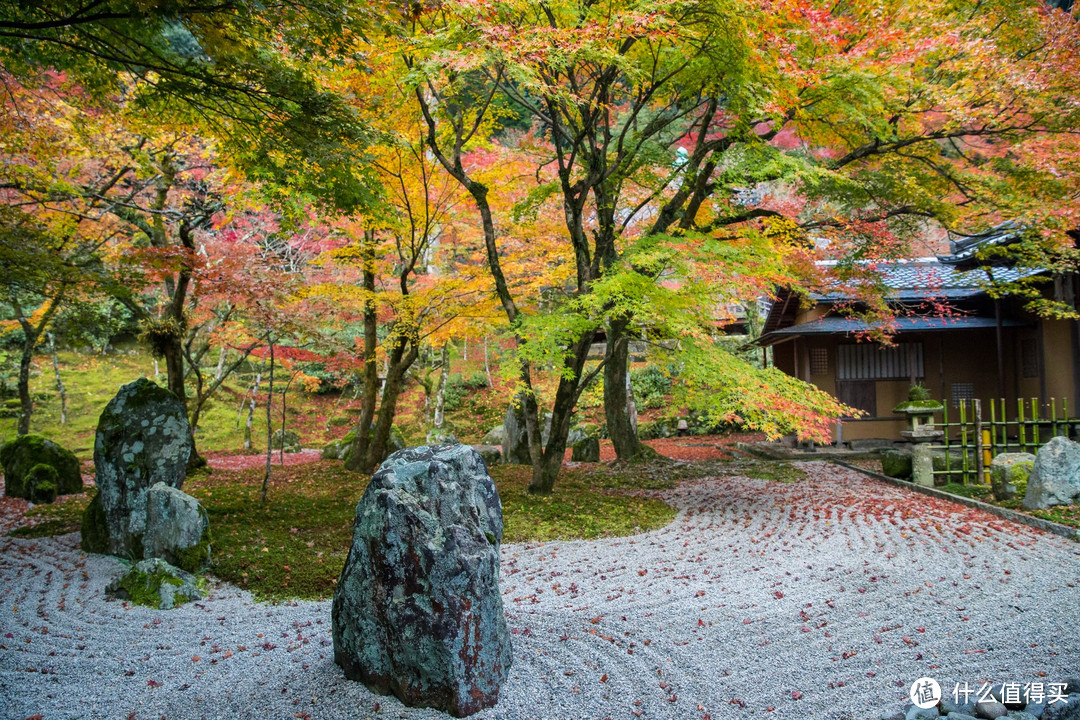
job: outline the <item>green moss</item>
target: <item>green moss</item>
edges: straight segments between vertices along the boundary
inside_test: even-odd
[[[782,462],[759,461],[755,463],[748,469],[744,468],[742,473],[748,477],[776,482],[791,483],[806,479],[806,472],[788,463]]]
[[[55,470],[55,477],[51,478],[56,488],[56,494],[75,494],[83,491],[79,462],[73,453],[40,435],[30,434],[18,437],[0,448],[0,462],[3,466],[5,478],[5,495],[30,499],[31,489],[30,473],[39,465],[49,466]]]
[[[106,518],[99,494],[95,494],[83,513],[81,528],[81,546],[84,551],[95,553],[107,553],[109,549],[109,533]]]
[[[202,571],[211,563],[211,538],[208,524],[199,542],[195,545],[179,551],[176,557],[176,566],[192,574]]]
[[[909,400],[899,404],[894,408],[892,412],[899,413],[915,410],[936,411],[934,412],[943,410],[943,406],[940,402],[933,400]]]
[[[28,496],[30,501],[37,504],[46,503],[51,503],[56,499],[59,479],[56,469],[50,465],[39,463],[31,468],[24,481]]]
[[[974,499],[986,501],[992,500],[992,490],[990,486],[973,484],[967,485],[956,483],[950,483],[937,488],[943,491],[951,494]]]
[[[184,586],[184,582],[163,569],[159,569],[149,573],[141,571],[137,567],[133,567],[130,571],[113,583],[110,587],[112,593],[119,597],[127,599],[133,604],[156,608],[162,608],[162,586],[169,585],[178,590]],[[174,591],[173,608],[187,602],[189,598],[184,595]]]

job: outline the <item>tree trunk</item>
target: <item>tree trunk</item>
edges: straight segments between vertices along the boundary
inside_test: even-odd
[[[641,451],[641,443],[637,435],[636,426],[631,417],[630,406],[631,401],[627,390],[629,379],[629,337],[626,333],[627,320],[614,320],[609,324],[604,372],[604,399],[605,415],[608,431],[617,457],[624,460],[636,457]]]
[[[219,357],[215,373],[215,380],[220,380],[224,372],[225,364],[227,358],[228,350],[227,346],[222,346],[219,353]]]
[[[244,436],[244,449],[248,450],[252,449],[252,437],[253,417],[256,407],[258,390],[261,380],[261,369],[256,376],[251,394],[249,405],[249,411],[247,417]]]
[[[273,427],[272,418],[272,404],[274,369],[274,344],[271,340],[269,343],[269,379],[268,396],[266,406],[266,421],[267,425],[266,436],[267,445],[266,452],[266,468],[261,490],[261,502],[265,504],[267,497],[267,493],[268,483],[271,475],[272,455],[272,431]]]
[[[565,362],[565,371],[560,380],[552,409],[552,422],[548,443],[539,457],[533,455],[533,475],[528,491],[535,494],[550,494],[563,462],[574,408],[578,397],[578,387],[581,381],[582,373],[595,333],[587,330],[571,348],[571,354]],[[532,423],[537,423],[534,399]],[[527,427],[531,421],[527,413],[526,418]],[[530,448],[532,451],[533,439],[530,434]],[[537,444],[539,444],[539,432],[537,432]]]
[[[441,361],[442,365],[436,393],[433,417],[433,426],[438,429],[442,429],[444,422],[444,411],[446,387],[448,382],[450,361],[449,347],[449,343],[444,343],[441,352]]]
[[[377,357],[377,308],[374,298],[375,286],[374,263],[374,230],[365,230],[364,238],[363,287],[368,298],[365,303],[363,315],[364,337],[363,357],[364,361],[360,417],[354,429],[355,434],[349,453],[346,468],[353,471],[364,471],[370,438],[372,421],[374,417],[379,388]]]
[[[30,424],[33,408],[33,402],[29,387],[29,382],[33,353],[37,338],[37,334],[27,330],[24,324],[24,339],[19,368],[18,381],[18,393],[20,401],[20,412],[17,427],[17,434],[20,436],[28,434],[30,430]]]
[[[361,472],[368,473],[374,472],[384,456],[391,433],[396,411],[396,406],[401,390],[405,374],[415,361],[419,352],[417,347],[413,345],[407,354],[398,354],[397,361],[391,363],[385,379],[378,415],[367,452],[358,468]]]
[[[489,364],[488,343],[487,337],[485,335],[483,344],[484,354],[484,367],[489,389],[494,387]]]
[[[66,398],[66,390],[60,374],[58,358],[53,335],[50,331],[46,333],[49,343],[49,347],[51,355],[57,387],[61,403],[60,420],[60,424],[66,424],[67,405]]]

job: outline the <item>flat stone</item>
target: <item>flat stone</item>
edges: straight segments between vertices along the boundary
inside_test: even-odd
[[[481,456],[467,444],[407,448],[390,456],[373,476],[357,506],[351,548],[335,590],[332,611],[334,657],[348,678],[361,681],[376,693],[393,694],[408,706],[433,707],[461,717],[495,705],[513,658],[499,587],[499,552],[503,527],[501,502]]]

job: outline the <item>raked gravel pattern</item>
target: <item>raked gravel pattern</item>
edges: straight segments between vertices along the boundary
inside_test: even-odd
[[[503,546],[502,587],[514,644],[514,667],[498,705],[474,718],[875,718],[899,708],[912,681],[926,674],[948,689],[955,683],[1052,681],[1080,672],[1080,545],[970,508],[888,486],[834,465],[809,463],[808,479],[791,485],[732,476],[689,482],[666,494],[682,511],[671,525],[658,531],[623,539]],[[329,602],[264,605],[231,586],[219,585],[207,599],[166,613],[103,599],[104,586],[122,570],[119,561],[78,551],[76,534],[48,540],[0,539],[0,714],[5,718],[284,718],[445,717],[431,710],[411,710],[344,678],[332,659]]]

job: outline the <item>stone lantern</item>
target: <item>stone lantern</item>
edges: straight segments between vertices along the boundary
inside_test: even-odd
[[[914,444],[912,452],[912,465],[913,481],[917,484],[929,487],[934,487],[932,451],[929,443],[941,439],[945,432],[936,428],[934,422],[934,414],[944,409],[941,403],[930,398],[929,392],[921,385],[916,385],[909,389],[908,400],[899,404],[893,409],[894,413],[906,415],[909,425],[908,429],[901,432],[903,438]]]

